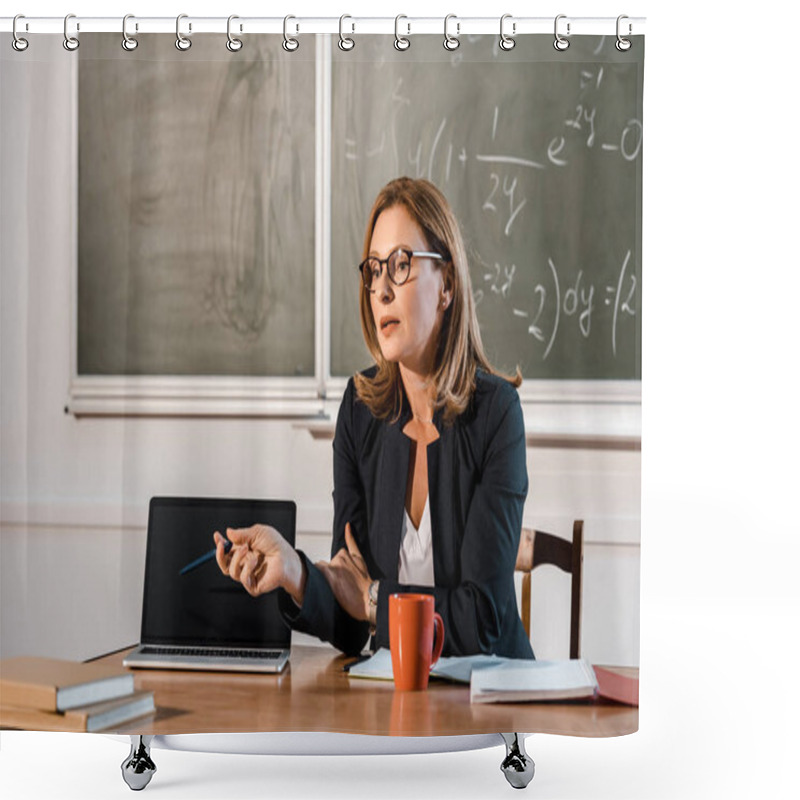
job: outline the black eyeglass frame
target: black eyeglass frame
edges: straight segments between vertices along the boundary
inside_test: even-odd
[[[382,273],[385,264],[390,282],[397,286],[402,286],[407,282],[410,274],[411,259],[415,257],[425,257],[443,261],[446,259],[441,254],[427,251],[413,251],[404,247],[399,247],[394,250],[384,259],[380,259],[375,256],[369,256],[359,264],[358,268],[360,273],[366,290],[373,293],[377,290],[368,285],[364,270],[369,262],[377,262],[380,266],[380,271],[377,276],[371,279],[371,282],[378,280]],[[398,253],[402,253],[407,255],[409,262],[409,268],[405,279],[399,282],[394,277],[389,267],[389,261]]]

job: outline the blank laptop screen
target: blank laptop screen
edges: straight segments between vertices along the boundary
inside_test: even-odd
[[[262,522],[275,528],[294,546],[296,507],[292,501],[154,498],[150,502],[142,624],[142,642],[149,644],[278,648],[289,649],[292,634],[282,619],[278,606],[278,591],[254,598],[237,582],[222,574],[214,558],[184,575],[179,574],[182,568],[214,547],[213,534],[215,530],[225,535],[226,527],[241,528]]]

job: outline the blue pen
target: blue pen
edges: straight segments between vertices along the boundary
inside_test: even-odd
[[[195,569],[208,561],[215,559],[216,555],[216,547],[188,564],[180,570],[179,574],[183,575]],[[225,539],[224,550],[226,554],[229,552],[233,545],[230,540]]]

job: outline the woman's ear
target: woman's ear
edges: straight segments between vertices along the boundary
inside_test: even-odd
[[[452,302],[453,298],[453,284],[452,273],[453,267],[452,262],[448,262],[447,267],[443,274],[442,298],[441,303],[443,310],[447,310]]]

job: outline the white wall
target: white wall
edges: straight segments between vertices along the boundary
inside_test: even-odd
[[[275,497],[293,498],[298,504],[298,544],[314,558],[328,558],[332,479],[330,440],[318,440],[288,421],[263,419],[75,417],[65,412],[70,378],[73,297],[71,282],[76,258],[73,88],[75,62],[57,43],[48,60],[23,64],[4,56],[0,108],[16,110],[2,115],[2,229],[0,303],[2,373],[0,491],[0,623],[0,648],[4,657],[25,653],[82,659],[138,641],[148,500],[155,494]],[[640,453],[631,451],[529,448],[528,462],[531,490],[525,510],[525,524],[570,535],[574,517],[586,520],[583,653],[598,663],[639,664],[639,587]],[[534,590],[533,642],[539,657],[568,653],[568,578],[543,570]],[[537,424],[537,408],[529,408],[525,415]],[[334,399],[327,408],[334,418],[338,404]]]
[[[28,449],[29,461],[47,465],[29,473],[26,501],[4,495],[0,531],[0,597],[3,657],[26,653],[81,659],[138,641],[146,534],[147,502],[153,494],[290,497],[298,502],[298,544],[315,560],[329,557],[332,477],[330,441],[314,441],[306,431],[293,429],[288,422],[247,421],[141,420],[115,423],[126,429],[117,437],[126,443],[124,450],[111,448],[87,461],[80,453],[109,420],[80,420],[76,436],[74,418],[62,414],[46,442],[31,432],[24,439],[41,442],[41,450]],[[638,663],[639,621],[639,453],[529,450],[530,492],[523,522],[570,537],[572,516],[586,519],[583,615],[583,652],[597,663]],[[538,657],[565,655],[568,650],[569,577],[545,566],[534,575],[532,638]],[[32,401],[29,420],[45,419],[48,412]],[[13,470],[11,450],[3,448],[4,466]],[[606,491],[598,494],[592,476],[604,484]]]

